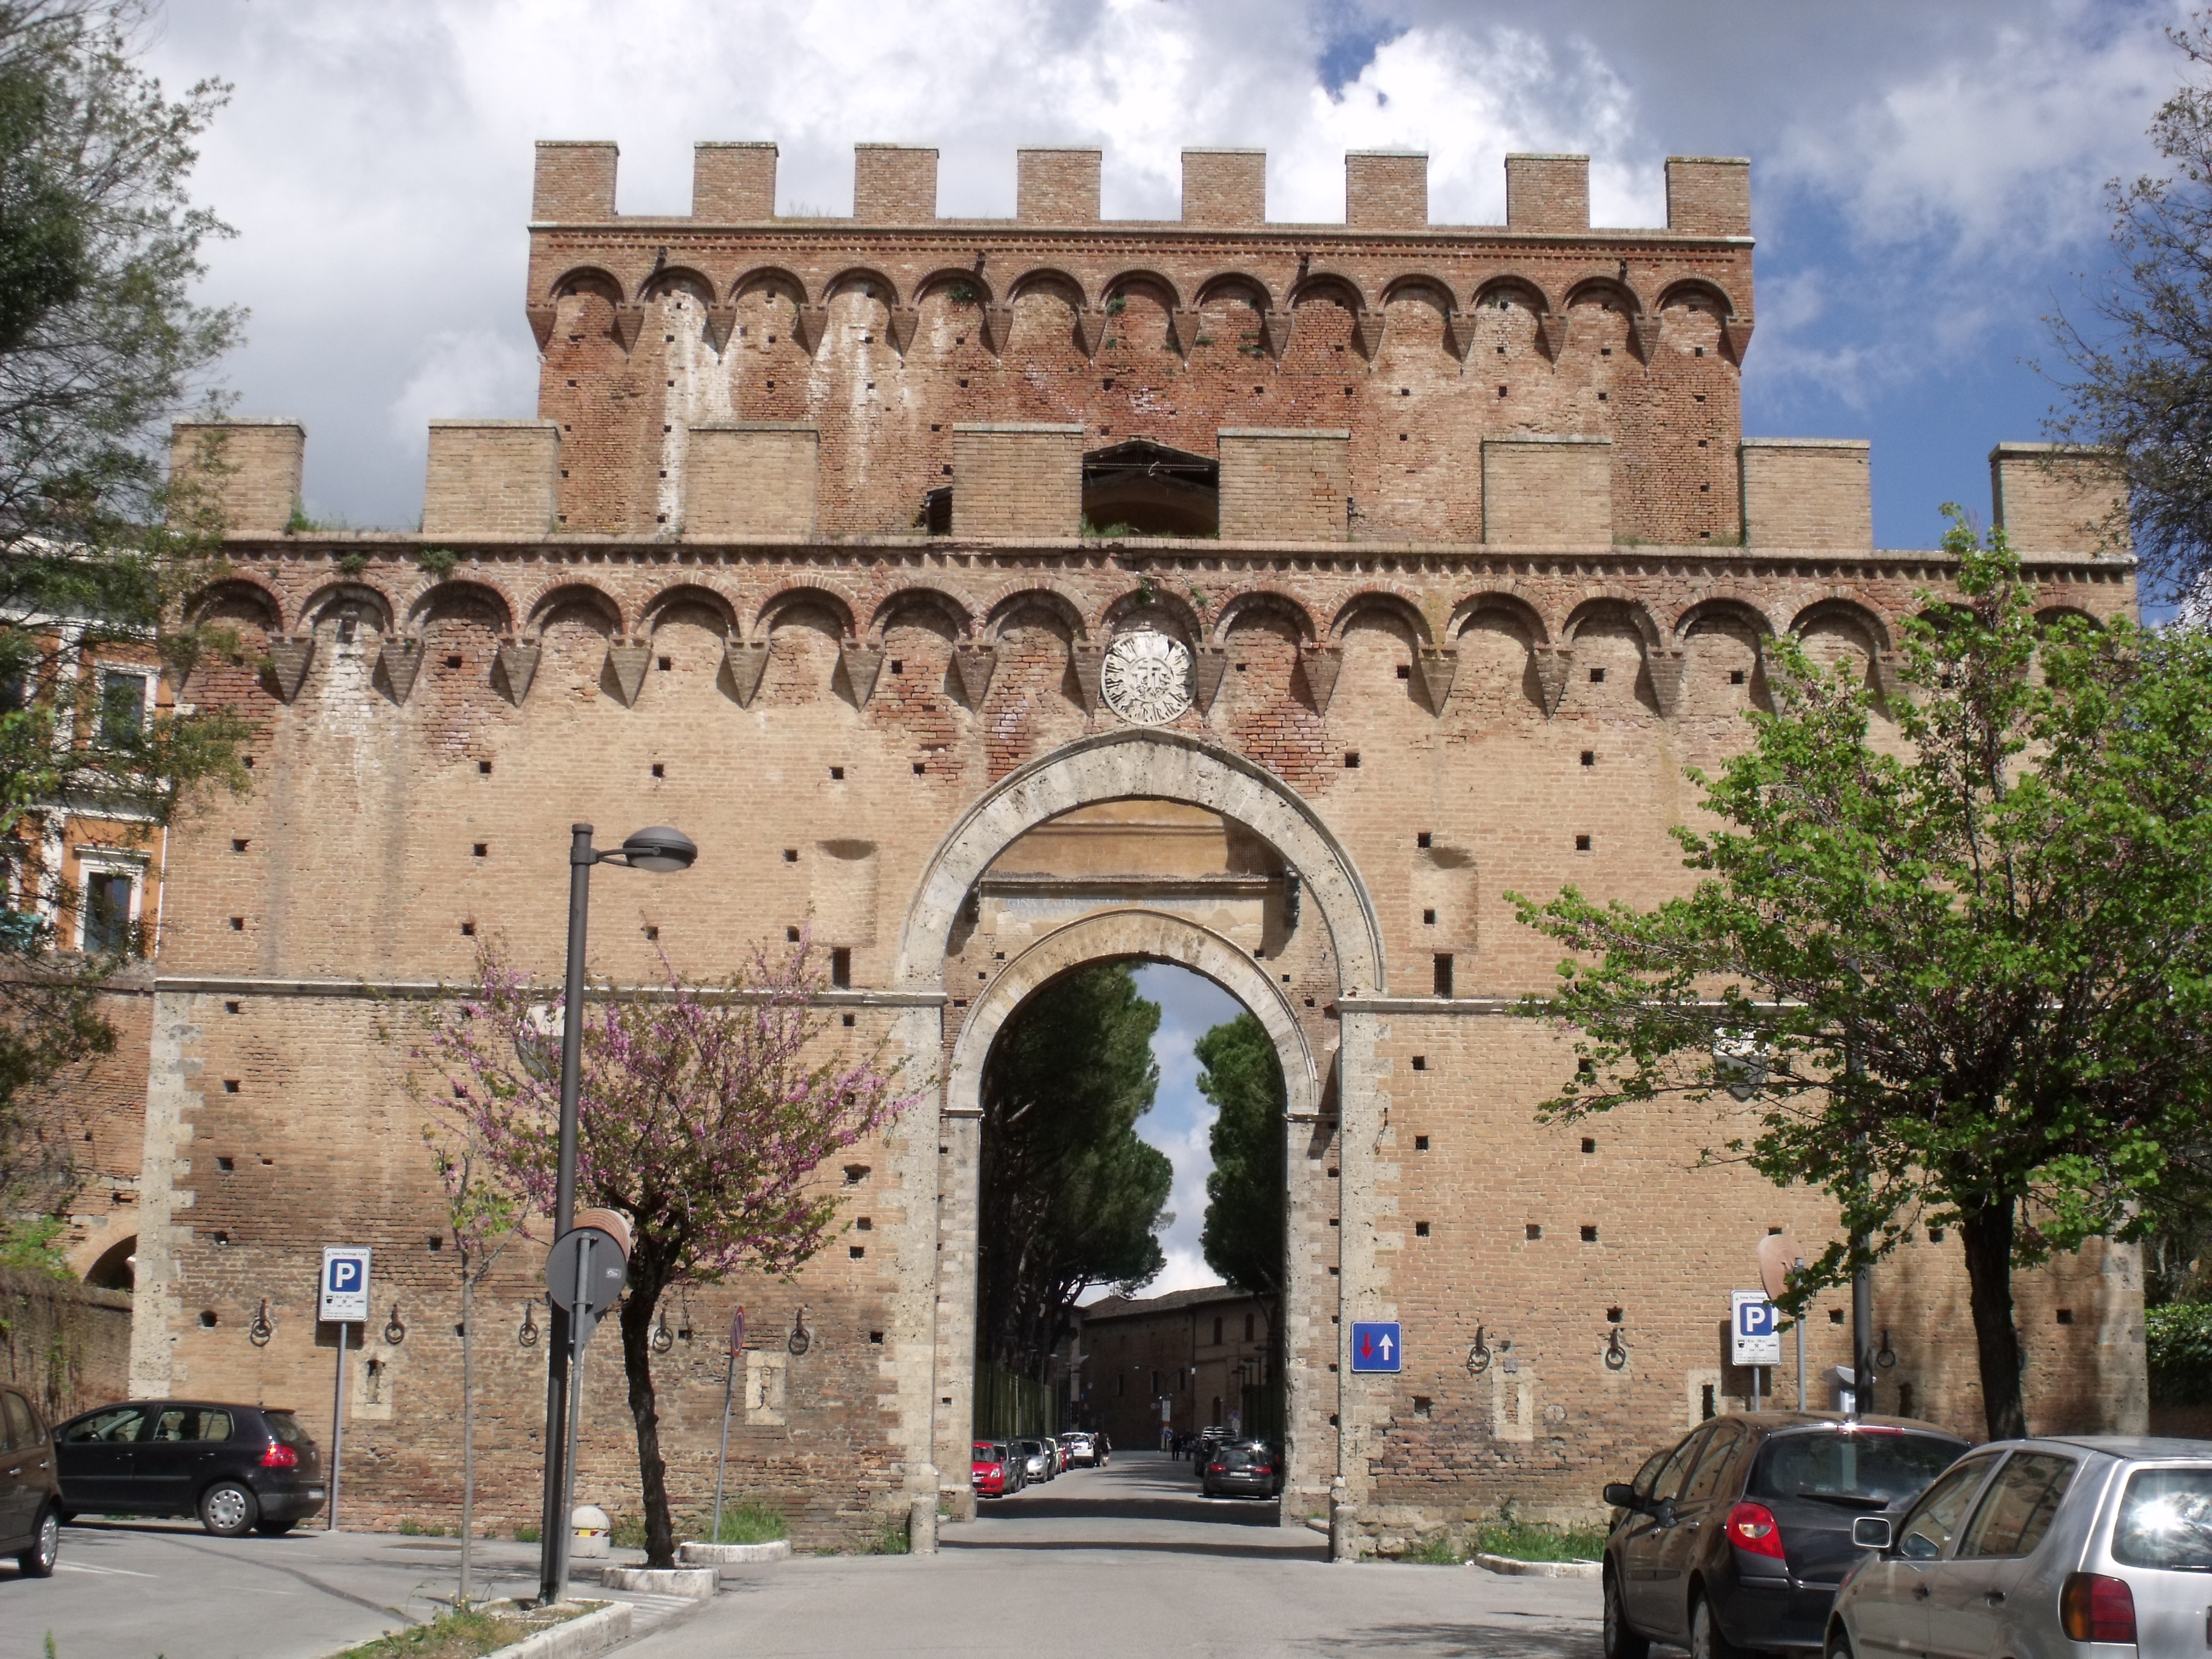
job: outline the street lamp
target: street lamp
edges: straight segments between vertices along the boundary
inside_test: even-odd
[[[599,850],[591,846],[593,825],[572,823],[571,878],[561,1052],[559,1138],[553,1243],[573,1230],[576,1174],[582,1013],[590,871],[593,864],[606,863],[662,873],[688,869],[697,858],[697,847],[680,831],[661,825],[631,835],[618,849]],[[551,1311],[545,1444],[546,1456],[541,1534],[540,1603],[556,1601],[565,1589],[574,1472],[568,1446],[570,1315],[556,1304]]]

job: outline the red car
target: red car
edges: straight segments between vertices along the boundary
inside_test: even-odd
[[[971,1482],[977,1497],[1002,1497],[1019,1489],[1022,1483],[1011,1449],[1005,1443],[978,1441],[972,1445]]]

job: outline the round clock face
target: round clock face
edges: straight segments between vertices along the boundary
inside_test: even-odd
[[[1190,705],[1191,653],[1181,641],[1157,630],[1139,629],[1117,635],[1106,651],[1101,682],[1105,700],[1116,714],[1133,724],[1156,725],[1172,721]]]

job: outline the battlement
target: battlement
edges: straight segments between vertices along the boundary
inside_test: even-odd
[[[1103,153],[1091,149],[1026,148],[1016,153],[1016,212],[1012,221],[942,220],[937,210],[939,152],[932,147],[868,143],[854,149],[854,226],[899,228],[939,223],[1085,226],[1099,224]],[[816,217],[781,220],[775,209],[777,146],[769,141],[702,142],[695,146],[692,222],[702,225],[822,224]],[[532,219],[542,228],[622,223],[617,205],[618,146],[611,141],[539,141]],[[1344,226],[1403,233],[1470,228],[1435,225],[1430,220],[1425,152],[1375,150],[1346,153]],[[1197,148],[1182,151],[1182,210],[1178,223],[1193,228],[1252,229],[1267,226],[1264,150]],[[1504,227],[1474,228],[1550,235],[1591,234],[1587,155],[1517,155],[1506,157],[1507,216]],[[1668,215],[1664,234],[1743,239],[1751,235],[1749,161],[1742,158],[1674,156],[1665,161]],[[1121,220],[1120,224],[1155,226],[1164,222]],[[675,222],[654,217],[632,222]]]

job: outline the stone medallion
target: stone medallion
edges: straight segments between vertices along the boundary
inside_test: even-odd
[[[1137,629],[1118,634],[1106,650],[1102,675],[1102,690],[1109,707],[1123,720],[1137,725],[1160,725],[1172,721],[1190,705],[1192,659],[1188,647],[1179,640],[1155,629]]]

